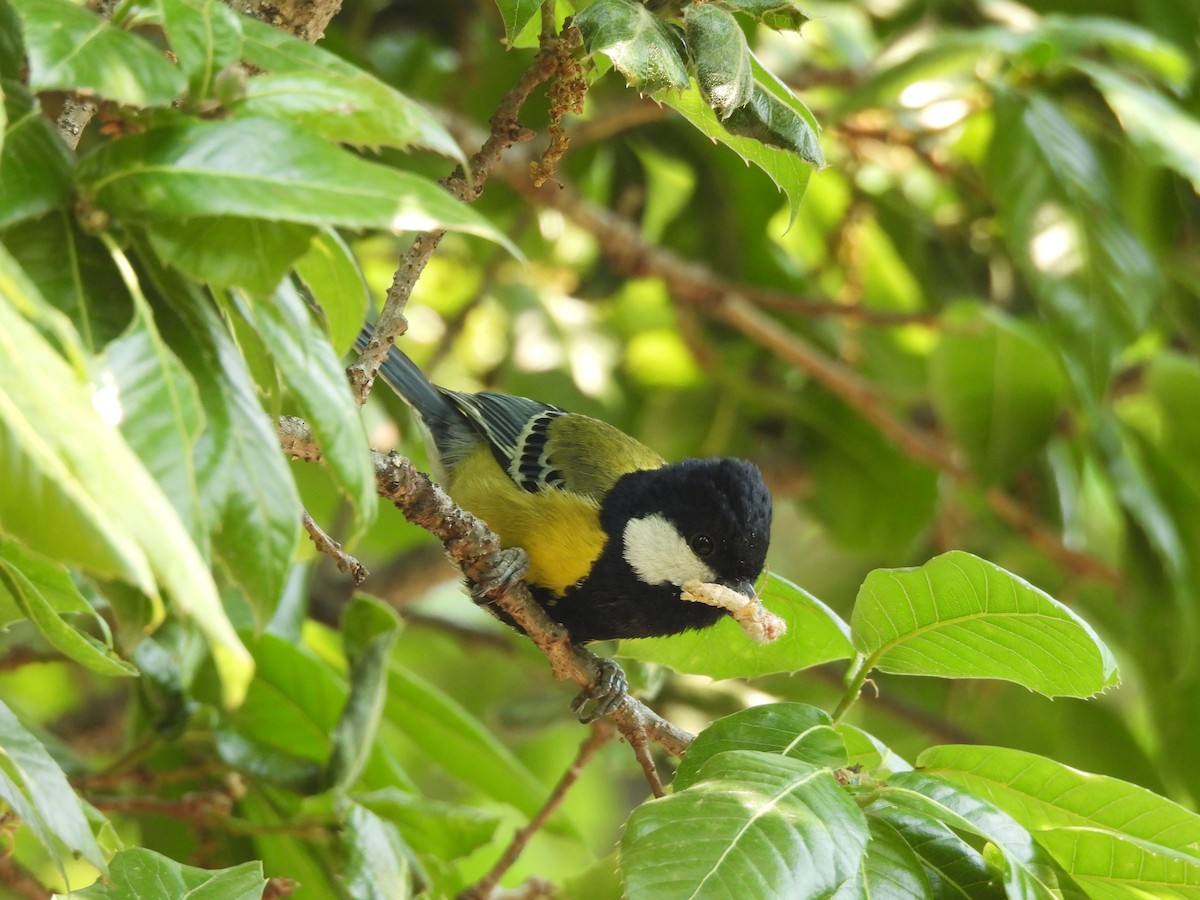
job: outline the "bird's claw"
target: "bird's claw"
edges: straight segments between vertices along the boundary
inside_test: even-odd
[[[500,593],[512,583],[524,577],[528,567],[528,556],[521,547],[513,547],[498,552],[493,555],[489,565],[482,574],[471,582],[470,592],[474,602],[480,605],[488,605],[492,603],[495,595]]]
[[[610,659],[601,657],[597,659],[600,672],[595,684],[579,693],[570,705],[571,712],[579,717],[579,721],[584,724],[589,724],[608,715],[616,709],[627,696],[628,682],[625,674],[619,665]],[[590,702],[595,704],[587,714],[583,712]]]

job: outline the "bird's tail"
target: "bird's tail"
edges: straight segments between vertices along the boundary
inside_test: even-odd
[[[412,360],[397,347],[391,346],[378,374],[414,411],[436,446],[439,456],[446,452],[446,442],[455,443],[455,432],[464,428],[463,416],[436,385],[432,383]],[[373,325],[365,325],[355,342],[355,349],[362,352],[373,333]]]

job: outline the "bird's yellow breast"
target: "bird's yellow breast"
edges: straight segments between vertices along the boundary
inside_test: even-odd
[[[549,588],[560,595],[587,575],[604,547],[605,536],[599,525],[599,503],[592,498],[569,491],[549,488],[533,493],[520,488],[502,470],[486,447],[481,447],[454,468],[445,487],[455,502],[484,520],[500,538],[504,547],[521,546],[529,556],[528,582]]]

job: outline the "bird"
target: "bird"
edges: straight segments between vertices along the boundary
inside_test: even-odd
[[[605,640],[665,636],[712,626],[728,613],[725,609],[684,600],[681,586],[690,581],[720,584],[752,598],[769,549],[772,498],[759,469],[749,461],[730,457],[690,458],[668,463],[657,453],[609,423],[546,403],[501,393],[457,391],[434,385],[408,356],[393,344],[378,374],[412,409],[424,433],[434,476],[455,503],[484,520],[506,548],[520,547],[527,556],[526,583],[535,601],[579,644]],[[366,326],[355,344],[361,350],[370,338],[371,326]],[[494,614],[514,625],[501,611],[489,606]]]

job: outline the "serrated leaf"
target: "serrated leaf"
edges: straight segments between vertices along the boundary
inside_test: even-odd
[[[777,754],[800,760],[817,767],[838,768],[846,765],[847,754],[845,745],[833,726],[830,716],[818,708],[798,703],[772,703],[749,708],[719,719],[699,734],[680,763],[673,784],[673,790],[677,792],[695,783],[700,770],[709,760],[718,754],[732,750],[750,750]]]
[[[322,452],[322,459],[354,507],[358,533],[370,526],[377,508],[375,472],[365,431],[342,366],[293,285],[285,280],[268,300],[240,294],[239,308],[261,337],[307,421]]]
[[[354,99],[347,133],[340,115],[323,122],[311,111],[300,110],[299,122],[332,140],[360,141],[369,146],[424,147],[467,165],[467,161],[459,145],[428,109],[363,70],[332,53],[270,25],[243,17],[244,53],[249,63],[274,75],[295,76],[308,84],[313,79],[323,83],[322,93],[329,91]],[[246,86],[250,96],[258,95],[264,88],[255,86],[253,77]],[[275,102],[285,104],[277,112],[285,114],[288,101],[277,95]],[[283,86],[275,82],[276,91]]]
[[[187,87],[183,74],[147,40],[114,26],[90,10],[67,0],[21,0],[16,9],[24,25],[30,70],[29,85],[35,91],[57,90],[90,92],[106,99],[136,107],[159,106],[171,103]]]
[[[934,406],[957,443],[963,448],[974,472],[987,482],[1004,481],[1030,463],[1052,434],[1060,408],[1066,399],[1067,385],[1057,358],[1035,330],[992,307],[963,307],[947,312],[946,325],[930,358],[930,382]]]
[[[76,375],[40,335],[18,315],[8,301],[22,294],[29,306],[43,303],[23,280],[8,254],[0,251],[0,342],[10,363],[0,369],[0,419],[4,424],[4,469],[10,470],[0,504],[0,524],[37,551],[109,575],[125,578],[152,596],[160,583],[180,611],[192,616],[210,640],[228,703],[237,703],[252,672],[249,657],[229,622],[206,564],[168,500],[116,429],[102,419]]]
[[[989,562],[962,551],[950,551],[931,560],[919,568],[875,570],[869,574],[859,592],[851,620],[853,643],[871,666],[887,672],[955,678],[995,678],[1014,681],[1047,696],[1090,696],[1119,683],[1115,658],[1091,628],[1071,610],[1022,579]]]
[[[257,861],[248,862],[229,868],[213,870],[184,865],[146,848],[136,847],[119,851],[111,861],[107,878],[87,888],[71,892],[70,898],[84,900],[142,900],[149,897],[171,897],[198,900],[261,900],[267,883],[264,877],[262,863]]]
[[[581,32],[585,51],[589,54],[604,53],[632,87],[643,93],[653,93],[686,90],[690,83],[681,42],[665,23],[639,3],[628,0],[597,0],[574,19]]]
[[[778,30],[798,30],[809,19],[808,15],[793,2],[789,0],[720,0],[724,5],[735,11],[748,14],[768,27]]]
[[[716,5],[709,3],[692,3],[684,8],[684,26],[688,52],[692,62],[700,92],[719,119],[726,121],[733,112],[751,101],[754,88],[750,51],[743,32],[733,15]]]
[[[710,759],[701,771],[699,781],[683,791],[643,804],[631,814],[621,841],[621,863],[628,895],[640,898],[725,898],[735,896],[817,897],[827,895],[855,876],[868,840],[868,829],[861,811],[828,771],[784,756],[748,751],[728,751]]]
[[[405,900],[412,895],[412,888],[408,849],[396,828],[365,807],[351,803],[341,837],[346,856],[343,878],[350,896],[358,900]]]
[[[109,647],[87,634],[75,628],[63,619],[34,583],[12,562],[0,555],[0,584],[16,601],[18,608],[36,627],[49,644],[64,655],[97,674],[112,677],[128,677],[138,675],[137,668],[125,661]]]
[[[211,97],[217,75],[228,66],[237,64],[241,60],[242,42],[241,18],[228,6],[216,0],[158,0],[163,16],[163,24],[169,44],[187,78],[191,100],[195,102]]]
[[[40,216],[67,203],[71,189],[71,158],[69,152],[42,111],[40,104],[19,81],[6,79],[0,82],[6,120],[0,156],[0,228]]]
[[[325,226],[334,225],[395,231],[441,227],[489,238],[518,255],[512,242],[477,213],[432,182],[413,174],[363,160],[288,123],[270,119],[244,119],[215,122],[198,122],[155,129],[102,145],[80,161],[76,177],[86,202],[128,221],[139,222],[207,216],[233,216]]]
[[[768,644],[762,645],[749,640],[739,625],[727,616],[712,627],[663,638],[650,638],[620,641],[618,654],[667,666],[679,672],[707,675],[714,678],[753,677],[780,672],[792,672],[833,660],[849,658],[852,654],[848,626],[825,604],[798,586],[771,573],[762,585],[761,598],[766,609],[782,618],[788,627],[786,633]]]
[[[370,293],[361,270],[350,248],[334,229],[323,229],[316,234],[306,254],[296,262],[295,271],[324,314],[334,352],[340,357],[349,350],[358,334],[365,319],[370,299]]]
[[[58,841],[71,850],[79,853],[102,873],[106,868],[104,855],[96,841],[78,797],[59,766],[33,734],[29,732],[7,706],[0,701],[0,756],[4,757],[0,770],[0,795],[16,811],[54,858],[58,859]]]
[[[387,687],[387,663],[399,632],[399,620],[391,609],[380,602],[360,595],[348,605],[342,615],[342,626],[345,652],[350,669],[350,692],[332,736],[333,746],[327,769],[327,782],[333,790],[345,789],[355,782],[366,764],[383,710]]]

